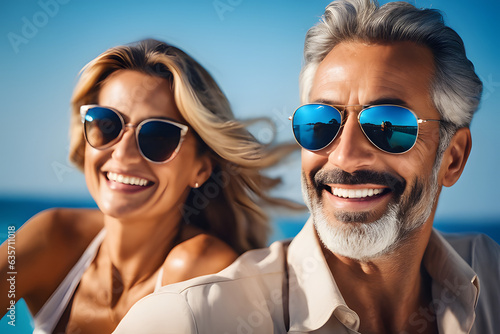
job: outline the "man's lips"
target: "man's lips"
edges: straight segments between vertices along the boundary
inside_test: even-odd
[[[336,168],[332,170],[319,170],[313,177],[314,183],[318,191],[327,191],[332,199],[337,199],[342,202],[346,203],[350,201],[373,201],[389,195],[393,196],[396,202],[405,189],[405,181],[391,174],[382,172],[377,172],[366,170],[362,170],[352,173],[348,173]]]
[[[370,186],[354,188],[348,187],[343,187],[340,185],[331,186],[333,185],[323,185],[323,189],[327,191],[331,194],[337,197],[347,199],[367,199],[379,197],[384,195],[391,191],[389,188],[373,187]]]
[[[370,212],[379,208],[382,203],[386,203],[391,198],[392,190],[386,187],[371,185],[348,185],[344,186],[338,184],[334,185],[322,185],[323,192],[322,196],[330,203],[331,207],[339,210],[353,212]]]

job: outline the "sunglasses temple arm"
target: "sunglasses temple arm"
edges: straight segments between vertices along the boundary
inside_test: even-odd
[[[419,124],[432,121],[435,122],[447,122],[443,120],[429,119],[418,119],[418,122]]]

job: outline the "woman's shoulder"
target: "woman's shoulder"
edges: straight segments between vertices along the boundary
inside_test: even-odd
[[[88,244],[103,227],[103,215],[99,210],[95,209],[52,208],[41,212],[34,216],[21,228],[20,233],[23,238],[29,238],[31,243],[47,246],[56,243],[72,245],[74,247],[80,244]]]
[[[100,211],[91,209],[65,209],[58,208],[43,211],[31,218],[19,231],[16,237],[16,258],[18,265],[18,272],[22,273],[18,278],[20,296],[25,298],[31,310],[36,312],[64,278],[81,256],[90,243],[103,227],[103,219]]]
[[[165,261],[164,266],[165,273],[163,281],[163,285],[173,283],[204,275],[216,273],[230,265],[239,255],[226,243],[220,239],[199,229],[190,227],[182,233],[181,242],[176,245],[170,252]]]

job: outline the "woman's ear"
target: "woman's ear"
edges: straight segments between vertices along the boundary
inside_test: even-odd
[[[460,177],[462,173],[470,153],[472,145],[471,133],[469,127],[465,127],[457,130],[444,154],[441,166],[440,174],[442,175],[442,184],[447,187],[449,187],[456,183]]]
[[[204,153],[198,157],[198,167],[195,172],[191,186],[193,188],[197,188],[206,182],[212,173],[213,169],[213,160],[210,154]]]

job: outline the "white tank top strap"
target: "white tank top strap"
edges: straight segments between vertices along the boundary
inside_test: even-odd
[[[162,287],[163,271],[163,266],[162,266],[159,271],[158,274],[155,286],[154,292],[156,292]]]
[[[33,334],[47,334],[52,333],[55,327],[59,321],[75,291],[85,271],[90,265],[94,259],[103,240],[105,235],[105,231],[103,228],[89,245],[81,257],[51,296],[46,302],[40,310],[34,317],[34,324],[35,326]]]

